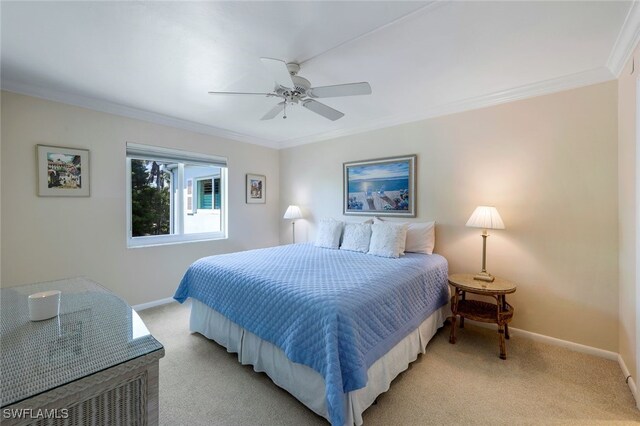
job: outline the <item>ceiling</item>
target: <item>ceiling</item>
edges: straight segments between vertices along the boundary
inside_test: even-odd
[[[373,129],[609,80],[616,78],[640,35],[640,5],[628,1],[516,2],[451,1],[441,2],[360,1],[350,2],[1,2],[1,78],[5,89],[238,140],[280,148]],[[207,91],[235,91],[266,92],[273,90],[274,82],[258,58],[271,57],[302,64],[300,74],[317,86],[368,81],[374,92],[369,96],[322,99],[324,103],[346,114],[334,123],[298,106],[288,108],[288,119],[259,120],[279,99],[263,97],[210,96]]]

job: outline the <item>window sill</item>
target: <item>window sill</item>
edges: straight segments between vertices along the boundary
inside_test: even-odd
[[[198,234],[155,236],[128,238],[127,241],[127,248],[134,249],[140,248],[161,246],[183,244],[187,243],[223,240],[229,238],[223,233],[201,233]]]

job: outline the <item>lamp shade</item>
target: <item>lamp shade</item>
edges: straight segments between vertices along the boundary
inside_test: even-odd
[[[286,219],[299,219],[303,217],[301,211],[299,207],[295,205],[290,205],[287,209],[285,213],[283,218]]]
[[[467,227],[473,227],[487,229],[505,229],[505,226],[496,208],[492,206],[478,206],[474,211],[466,224]]]

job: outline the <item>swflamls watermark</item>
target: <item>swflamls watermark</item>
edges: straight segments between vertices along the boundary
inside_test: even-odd
[[[2,418],[7,419],[66,419],[70,416],[67,408],[57,409],[40,409],[24,408],[14,409],[6,408],[2,410]]]

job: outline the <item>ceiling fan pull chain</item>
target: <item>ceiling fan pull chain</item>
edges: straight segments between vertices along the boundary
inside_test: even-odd
[[[287,103],[285,99],[284,106],[284,110],[283,108],[284,113],[283,115],[283,119],[286,119],[287,117],[286,113]]]

